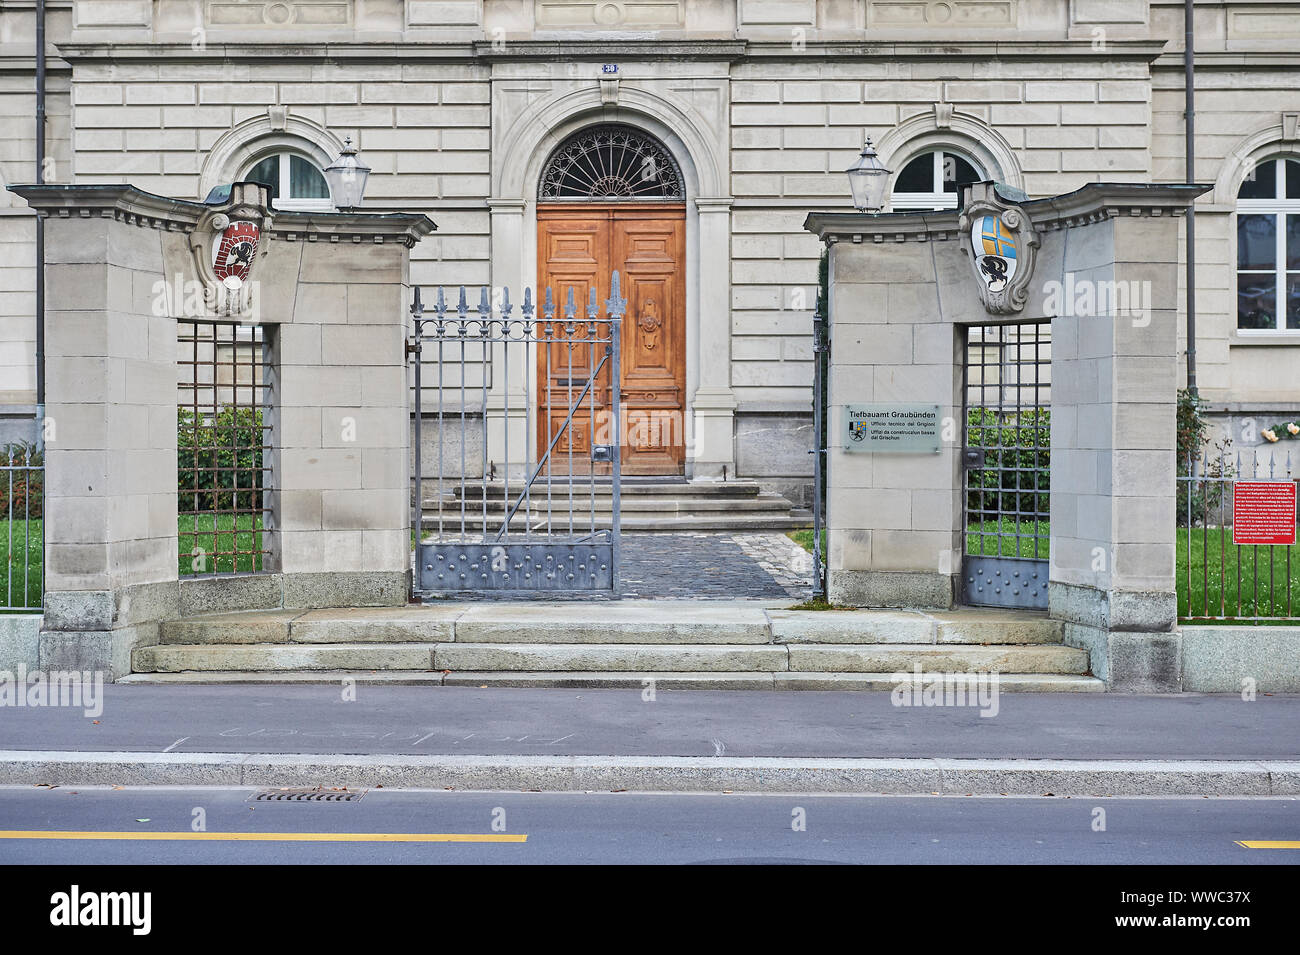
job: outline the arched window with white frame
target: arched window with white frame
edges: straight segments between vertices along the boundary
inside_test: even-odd
[[[1237,234],[1237,329],[1242,332],[1280,332],[1300,334],[1300,158],[1272,157],[1259,162],[1240,186],[1236,206]]]
[[[267,155],[263,155],[242,174],[241,179],[266,185],[270,191],[272,208],[283,211],[334,211],[328,184],[321,169],[311,160],[298,153],[290,151],[280,151]]]
[[[958,208],[962,187],[985,180],[987,176],[971,158],[949,149],[943,149],[922,153],[909,160],[895,176],[890,209],[894,212],[909,211],[936,211]]]

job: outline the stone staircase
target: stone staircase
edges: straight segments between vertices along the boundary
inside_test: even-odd
[[[394,608],[297,611],[255,611],[178,619],[162,625],[160,644],[136,649],[129,683],[329,683],[352,677],[360,682],[429,685],[607,687],[641,687],[648,678],[664,688],[893,689],[901,672],[910,683],[918,666],[926,683],[942,672],[998,672],[1001,690],[1100,692],[1104,684],[1090,675],[1087,652],[1063,645],[1060,623],[1032,613],[964,609],[942,614],[907,611],[792,611],[754,601],[702,604],[688,601],[627,601],[614,604],[440,604]]]
[[[763,491],[756,481],[744,480],[688,482],[680,479],[626,478],[621,482],[621,527],[628,531],[781,531],[807,527],[811,522],[811,513],[797,508],[784,495]],[[436,532],[441,518],[444,529],[460,528],[464,508],[466,526],[481,530],[486,509],[488,531],[498,529],[509,507],[514,505],[523,489],[522,482],[511,482],[508,499],[505,482],[497,478],[484,484],[469,482],[464,489],[451,488],[445,496],[428,496],[428,480],[422,510],[424,530]],[[568,530],[570,509],[570,485],[564,480],[549,485],[550,505],[548,514],[548,482],[540,479],[531,487],[529,519],[534,531],[546,532],[552,522],[557,530]],[[612,517],[612,486],[608,479],[597,478],[590,486],[585,478],[576,478],[572,488],[575,527],[589,527],[594,512],[596,528],[609,528]],[[521,506],[511,521],[512,528],[523,530],[524,510]]]

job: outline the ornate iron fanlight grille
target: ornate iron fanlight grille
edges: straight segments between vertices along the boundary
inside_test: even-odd
[[[685,196],[680,168],[668,150],[652,137],[630,126],[611,124],[584,129],[566,139],[551,155],[542,174],[538,196],[540,200],[562,201],[584,200],[595,201],[682,200]]]

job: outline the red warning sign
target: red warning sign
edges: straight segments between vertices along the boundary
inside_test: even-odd
[[[1233,483],[1233,544],[1238,545],[1267,544],[1292,545],[1296,543],[1296,484],[1291,481],[1238,481]]]

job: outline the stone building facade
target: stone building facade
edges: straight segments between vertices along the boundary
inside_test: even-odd
[[[159,195],[199,199],[279,155],[306,186],[283,175],[300,208],[321,201],[311,172],[330,164],[350,136],[371,168],[366,210],[427,213],[439,229],[412,252],[411,282],[422,285],[533,285],[566,274],[550,208],[539,189],[558,153],[595,128],[633,131],[644,149],[663,148],[680,194],[654,196],[663,220],[676,222],[659,251],[675,262],[662,316],[641,307],[664,356],[661,387],[687,438],[680,468],[690,478],[750,477],[799,501],[807,500],[812,318],[820,244],[801,225],[809,210],[850,211],[846,176],[866,134],[898,177],[893,208],[955,203],[956,185],[950,176],[999,180],[1036,198],[1072,191],[1088,181],[1184,182],[1182,0],[49,0],[48,182],[129,183]],[[1197,205],[1199,388],[1214,410],[1249,417],[1300,416],[1300,390],[1289,372],[1300,364],[1300,12],[1292,3],[1221,0],[1197,3],[1197,166],[1193,180],[1215,186]],[[31,413],[34,371],[33,217],[20,198],[0,191],[0,401],[13,422]],[[33,101],[34,0],[0,0],[0,169],[7,184],[33,181],[35,126]],[[1276,246],[1295,272],[1265,256],[1238,275],[1245,214],[1283,226]],[[636,200],[571,207],[563,220],[579,230],[603,218],[616,235]],[[1271,200],[1238,211],[1239,191],[1261,181],[1256,170],[1281,157],[1280,179]],[[629,249],[592,224],[606,266],[628,263]],[[935,179],[917,186],[935,153]]]

